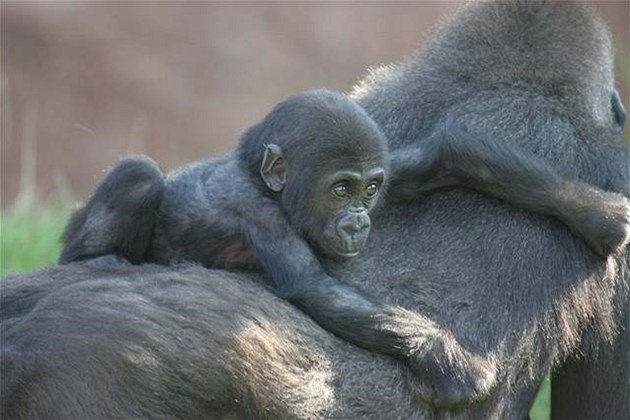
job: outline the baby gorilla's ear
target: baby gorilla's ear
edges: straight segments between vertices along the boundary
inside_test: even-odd
[[[286,182],[286,173],[285,160],[284,160],[281,148],[275,144],[270,144],[266,146],[260,172],[262,178],[269,189],[275,192],[281,192]]]
[[[627,113],[624,107],[618,92],[616,89],[613,89],[611,100],[611,106],[612,106],[614,121],[622,131],[627,121]]]

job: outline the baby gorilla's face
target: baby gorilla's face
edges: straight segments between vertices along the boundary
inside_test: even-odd
[[[369,235],[371,224],[369,213],[377,201],[384,181],[385,171],[382,167],[374,167],[365,171],[343,170],[333,174],[323,180],[321,189],[326,190],[322,202],[329,216],[325,220],[318,246],[328,255],[340,257],[354,257],[362,250]]]
[[[300,151],[305,155],[286,159],[279,145],[271,144],[267,145],[260,171],[261,177],[270,190],[280,194],[281,205],[291,224],[318,254],[328,257],[347,258],[356,256],[364,247],[370,231],[371,223],[369,213],[376,205],[382,195],[389,161],[388,153],[380,147],[361,147],[362,142],[357,142],[344,150],[332,148],[318,150],[314,153],[305,153],[309,150]]]
[[[370,231],[371,223],[369,214],[381,197],[385,178],[385,166],[376,161],[351,165],[326,173],[320,176],[312,176],[312,182],[302,192],[302,200],[292,202],[301,209],[288,209],[291,214],[300,216],[292,219],[294,226],[298,226],[301,232],[318,253],[327,257],[340,258],[355,257],[364,247]],[[290,187],[286,192],[290,194]]]

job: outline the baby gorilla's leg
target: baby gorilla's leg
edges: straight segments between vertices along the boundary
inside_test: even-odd
[[[474,133],[449,118],[432,135],[419,145],[392,153],[392,164],[393,178],[390,188],[390,197],[401,201],[418,200],[427,191],[446,186],[463,186],[505,201],[532,212],[556,217],[577,235],[584,239],[593,250],[602,255],[618,252],[625,247],[630,239],[630,201],[620,194],[604,191],[578,181],[562,177],[553,167],[537,157],[504,140],[480,133]]]
[[[61,264],[113,254],[135,263],[143,262],[152,237],[157,207],[161,199],[165,186],[164,176],[160,168],[149,157],[135,156],[122,160],[106,177],[86,203],[73,213],[62,237],[64,246],[59,260]]]

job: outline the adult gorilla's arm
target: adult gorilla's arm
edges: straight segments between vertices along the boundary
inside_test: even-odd
[[[630,419],[630,367],[628,362],[630,358],[630,301],[626,292],[624,291],[615,297],[615,303],[619,308],[621,322],[618,335],[611,341],[598,339],[595,346],[592,341],[582,345],[577,355],[571,357],[559,367],[553,370],[552,381],[552,419]],[[619,290],[627,286],[620,284]]]
[[[513,144],[469,131],[457,124],[450,118],[444,123],[440,124],[429,138],[418,145],[392,152],[392,180],[390,186],[390,196],[396,200],[416,200],[424,192],[443,187],[463,186],[504,200],[529,211],[558,218],[600,254],[604,255],[621,250],[630,240],[630,201],[620,194],[603,191],[586,184],[564,178],[551,166],[535,156],[520,149]]]

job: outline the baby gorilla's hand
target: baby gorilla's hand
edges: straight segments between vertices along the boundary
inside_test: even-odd
[[[438,408],[454,408],[480,399],[488,394],[496,382],[496,365],[492,360],[467,351],[457,344],[448,350],[448,343],[435,343],[437,348],[428,351],[424,350],[417,355],[410,358],[410,369],[413,374],[409,381],[417,398]]]
[[[410,368],[409,383],[415,396],[424,402],[439,408],[453,408],[479,399],[487,395],[496,383],[497,370],[496,363],[490,358],[472,352],[463,347],[451,332],[420,314],[397,307],[389,307],[376,317],[380,329],[387,332],[399,340],[399,346]]]

